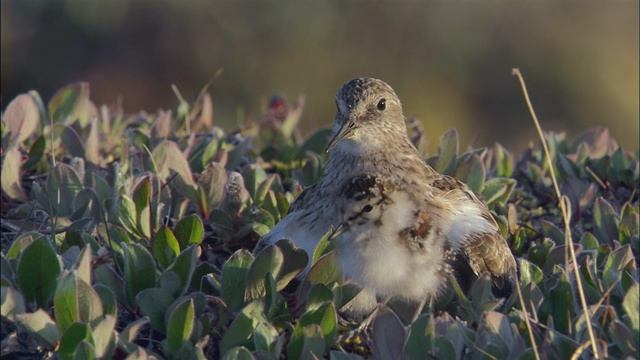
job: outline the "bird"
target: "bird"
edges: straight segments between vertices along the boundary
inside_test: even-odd
[[[438,173],[423,160],[408,136],[401,101],[392,87],[382,80],[371,78],[357,78],[344,83],[336,94],[336,113],[327,150],[327,159],[322,176],[317,183],[305,189],[292,204],[287,215],[261,240],[261,244],[272,244],[281,239],[288,239],[311,255],[320,238],[331,228],[335,229],[333,237],[337,261],[343,275],[373,297],[387,301],[393,298],[418,303],[437,297],[453,276],[490,276],[496,289],[508,290],[516,275],[516,261],[505,239],[500,235],[497,224],[487,206],[462,182],[452,177]]]

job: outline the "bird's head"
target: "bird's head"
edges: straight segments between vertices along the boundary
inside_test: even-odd
[[[366,149],[373,149],[380,150],[384,148],[385,142],[394,141],[400,141],[407,137],[406,128],[401,102],[393,89],[384,81],[372,78],[358,78],[345,83],[336,94],[336,103],[337,111],[334,122],[332,136],[326,148],[327,153],[336,147],[346,151],[366,151]]]

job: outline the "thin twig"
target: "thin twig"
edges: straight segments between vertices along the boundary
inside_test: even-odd
[[[588,348],[591,343],[591,340],[588,340],[582,344],[575,350],[570,359],[571,360],[577,360],[585,349]]]
[[[186,103],[185,99],[182,96],[179,90],[175,84],[172,84],[171,87],[181,104]],[[185,118],[186,132],[188,134],[190,134],[190,119],[189,114],[186,114]]]
[[[599,185],[604,189],[608,189],[608,187],[593,171],[590,167],[586,166],[585,167],[586,171],[590,174]]]
[[[536,360],[541,360],[540,355],[538,351],[537,346],[531,325],[527,309],[526,308],[524,300],[521,289],[520,284],[518,276],[515,281],[517,296],[520,304],[526,325],[528,334]]]
[[[570,215],[568,207],[569,199],[561,193],[557,180],[553,166],[549,149],[538,119],[530,100],[523,76],[518,68],[514,68],[511,73],[518,78],[527,106],[541,141],[546,156],[547,164],[549,168],[554,188],[563,218],[565,230],[565,243],[571,256],[571,259],[577,270],[578,264],[573,246],[573,242],[570,225]],[[597,344],[582,284],[579,272],[576,277],[576,283],[583,312],[586,318],[587,328],[594,357],[598,359],[600,358],[597,347]]]
[[[533,324],[537,326],[546,331],[551,332],[556,336],[560,337],[577,346],[581,344],[580,343],[574,339],[554,329],[549,327],[542,323],[541,323],[537,320],[531,319],[530,317],[532,324]],[[523,312],[520,310],[515,310],[518,312]]]

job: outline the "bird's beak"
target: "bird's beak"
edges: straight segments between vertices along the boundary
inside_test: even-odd
[[[349,117],[343,124],[334,137],[330,140],[325,149],[327,153],[338,143],[343,139],[347,137],[352,134],[355,128],[355,121]]]

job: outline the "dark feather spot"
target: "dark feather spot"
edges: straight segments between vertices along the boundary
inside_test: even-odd
[[[376,181],[375,177],[367,175],[357,176],[347,181],[348,182],[344,185],[342,193],[348,199],[353,199],[357,201],[361,201],[365,199],[373,196],[372,192],[372,188],[376,185]]]
[[[452,177],[448,176],[441,176],[443,177],[437,179],[433,181],[431,185],[436,188],[443,191],[451,191],[451,190],[463,188],[464,186],[460,181]]]

